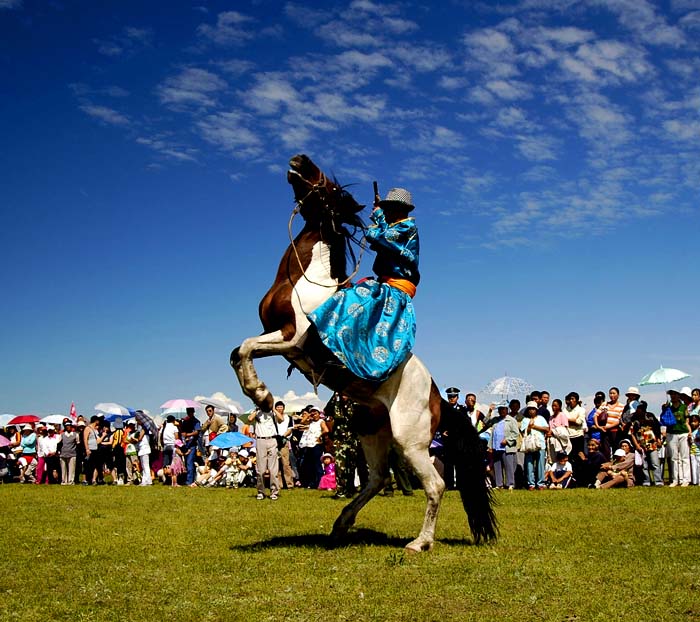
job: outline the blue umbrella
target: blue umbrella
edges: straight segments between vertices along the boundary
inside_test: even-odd
[[[254,441],[254,439],[239,432],[226,432],[215,437],[211,444],[212,447],[220,449],[228,449],[235,446],[238,447],[245,445]]]

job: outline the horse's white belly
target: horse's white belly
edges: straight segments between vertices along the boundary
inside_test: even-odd
[[[296,318],[296,327],[298,335],[305,332],[310,324],[306,316],[318,307],[336,292],[338,283],[330,274],[330,255],[328,245],[323,242],[317,242],[312,249],[312,259],[303,276],[295,284],[292,295],[292,304]]]

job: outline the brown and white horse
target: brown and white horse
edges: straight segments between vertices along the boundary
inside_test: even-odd
[[[274,284],[260,302],[259,312],[265,333],[247,339],[231,353],[231,364],[245,393],[263,410],[270,411],[273,405],[272,395],[255,370],[253,359],[275,355],[283,356],[315,385],[323,384],[366,406],[360,426],[364,430],[361,440],[370,471],[369,483],[343,510],[333,526],[332,536],[340,540],[353,524],[360,509],[387,484],[389,478],[388,451],[393,442],[420,480],[427,498],[427,506],[423,525],[418,537],[406,546],[407,550],[415,552],[432,549],[438,512],[445,484],[430,460],[428,449],[442,416],[450,417],[451,411],[423,363],[412,353],[383,384],[362,380],[338,365],[328,365],[329,353],[322,345],[306,316],[347,283],[346,246],[353,230],[363,226],[358,214],[364,208],[334,180],[328,178],[305,154],[291,158],[288,179],[294,190],[297,211],[306,223],[282,257]],[[474,540],[478,543],[496,538],[496,528],[491,496],[486,484],[484,463],[477,433],[467,418],[463,421],[442,422],[441,428],[447,427],[451,445],[455,450],[462,499]]]

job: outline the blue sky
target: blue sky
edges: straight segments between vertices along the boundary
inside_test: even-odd
[[[507,372],[561,397],[571,389],[586,395],[615,384],[625,388],[661,364],[700,375],[698,344],[698,192],[700,177],[700,0],[522,0],[518,2],[192,2],[59,2],[0,0],[1,133],[2,279],[4,295],[0,325],[0,412],[66,412],[72,400],[87,415],[97,401],[114,401],[155,411],[165,399],[221,392],[249,408],[227,363],[231,348],[260,330],[256,305],[271,282],[286,244],[292,194],[284,176],[289,156],[304,151],[368,204],[375,178],[382,190],[401,185],[413,191],[421,237],[422,280],[415,302],[418,319],[416,351],[441,385],[475,391]],[[276,395],[308,393],[310,385],[297,373],[287,380],[284,361],[265,360],[258,367]],[[370,273],[371,256],[365,257],[362,273]]]

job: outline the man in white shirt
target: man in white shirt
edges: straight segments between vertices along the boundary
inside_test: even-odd
[[[292,432],[292,425],[291,418],[285,414],[285,403],[279,400],[274,407],[275,413],[283,415],[283,420],[278,423],[277,431],[279,436],[283,437],[286,441],[283,446],[279,449],[280,471],[278,478],[278,484],[281,489],[283,487],[290,488],[294,487],[294,476],[290,461],[290,446],[289,442]]]
[[[258,411],[255,417],[256,453],[257,465],[257,499],[262,501],[265,497],[265,483],[264,479],[265,473],[269,471],[270,489],[270,500],[277,500],[279,493],[278,475],[279,471],[279,455],[277,442],[278,426],[284,419],[284,409],[280,411],[276,410],[268,412]]]

